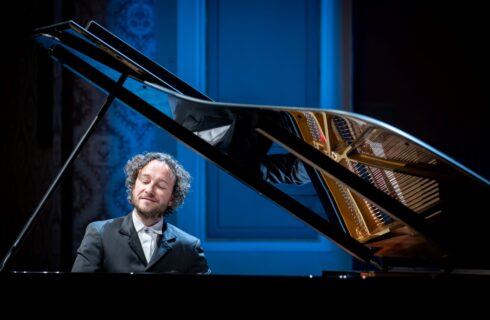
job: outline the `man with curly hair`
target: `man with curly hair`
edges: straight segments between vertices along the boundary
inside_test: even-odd
[[[133,206],[133,211],[125,216],[109,220],[92,222],[88,225],[72,269],[73,272],[155,272],[178,273],[211,273],[199,239],[165,221],[165,217],[171,215],[183,202],[189,191],[191,178],[188,172],[169,154],[152,152],[137,155],[127,162],[125,168],[128,199]]]

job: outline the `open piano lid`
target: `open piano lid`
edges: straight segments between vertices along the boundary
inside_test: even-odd
[[[223,103],[214,102],[94,22],[84,28],[72,21],[37,29],[33,37],[52,57],[80,76],[121,101],[158,125],[176,138],[244,183],[275,202],[357,258],[387,270],[397,267],[427,267],[447,269],[489,269],[490,259],[486,253],[488,242],[486,232],[490,220],[485,200],[490,194],[490,185],[488,181],[455,161],[406,133],[374,119],[353,113],[331,110]],[[307,202],[283,191],[280,186],[285,183],[292,185],[313,184],[316,200]]]

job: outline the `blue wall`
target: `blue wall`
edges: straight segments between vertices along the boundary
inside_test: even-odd
[[[219,1],[215,0],[203,1],[194,0],[154,1],[113,0],[108,3],[107,27],[129,43],[215,100],[245,103],[310,107],[339,107],[337,56],[338,38],[337,1],[329,0]],[[212,165],[127,108],[114,108],[109,114],[109,126],[115,134],[111,148],[118,156],[111,160],[110,168],[115,168],[109,186],[108,197],[121,198],[112,189],[122,185],[122,171],[118,171],[130,154],[153,149],[162,150],[175,154],[193,176],[192,191],[183,207],[171,220],[180,227],[202,239],[211,268],[215,274],[239,274],[318,275],[324,270],[351,269],[351,258],[345,252],[278,207]],[[120,215],[127,211],[127,203],[119,201],[107,201],[108,211]],[[307,197],[312,190],[310,185],[300,190]]]
[[[217,101],[259,104],[319,107],[321,102],[333,106],[339,106],[338,84],[333,83],[338,76],[336,51],[339,30],[332,29],[339,23],[335,17],[338,10],[337,1],[207,1],[189,1],[177,1],[178,31],[177,44],[177,72],[179,76]],[[192,172],[195,184],[192,193],[178,216],[179,226],[201,237],[214,274],[269,274],[292,275],[320,274],[322,270],[351,269],[351,258],[346,253],[269,201],[214,166],[207,163],[185,147],[178,146],[178,157]],[[301,192],[307,194],[312,186],[305,186]],[[326,13],[327,23],[322,20],[321,12]]]

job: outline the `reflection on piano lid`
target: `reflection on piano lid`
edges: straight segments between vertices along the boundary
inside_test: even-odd
[[[486,265],[487,258],[475,251],[477,241],[481,243],[483,230],[469,221],[487,219],[479,214],[479,209],[489,191],[488,181],[413,137],[376,120],[352,113],[330,110],[301,109],[282,107],[250,106],[200,101],[176,94],[168,97],[177,122],[194,131],[199,129],[198,122],[191,124],[186,118],[198,119],[202,117],[208,131],[209,123],[204,116],[218,108],[230,114],[231,128],[241,128],[229,133],[233,137],[223,150],[233,159],[254,171],[258,165],[265,163],[272,165],[267,149],[256,148],[267,143],[261,140],[272,141],[280,145],[311,169],[307,172],[311,182],[316,184],[319,201],[330,201],[331,205],[328,220],[352,238],[369,249],[375,260],[390,264],[414,264],[448,266],[473,266]],[[294,166],[297,162],[283,160],[280,165],[272,164],[273,169],[282,168],[283,175],[289,175],[289,181],[300,181],[298,170]],[[247,158],[243,155],[254,152],[254,159]],[[454,234],[462,236],[455,241]],[[232,148],[235,143],[241,148]],[[260,133],[253,137],[253,131]]]
[[[54,58],[88,81],[114,96],[158,125],[197,152],[246,184],[277,203],[357,258],[385,269],[403,266],[433,267],[451,270],[457,268],[490,268],[490,259],[485,253],[489,242],[485,235],[490,221],[485,209],[490,187],[488,181],[452,159],[406,133],[374,119],[353,113],[331,110],[236,104],[215,102],[210,99],[140,53],[93,21],[86,29],[70,21],[37,30],[34,38]],[[282,182],[299,188],[306,183],[313,184],[317,201],[313,205],[289,194],[280,188]]]

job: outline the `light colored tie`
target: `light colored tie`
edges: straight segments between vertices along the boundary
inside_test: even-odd
[[[149,262],[151,258],[156,247],[157,243],[158,234],[162,234],[159,232],[151,228],[147,227],[146,226],[143,230],[143,231],[145,235],[143,238],[145,239],[142,244],[143,249],[147,260],[147,262]]]
[[[150,228],[144,228],[143,231],[143,239],[142,245],[143,249],[147,262],[149,262],[151,258],[153,246],[153,233]]]

